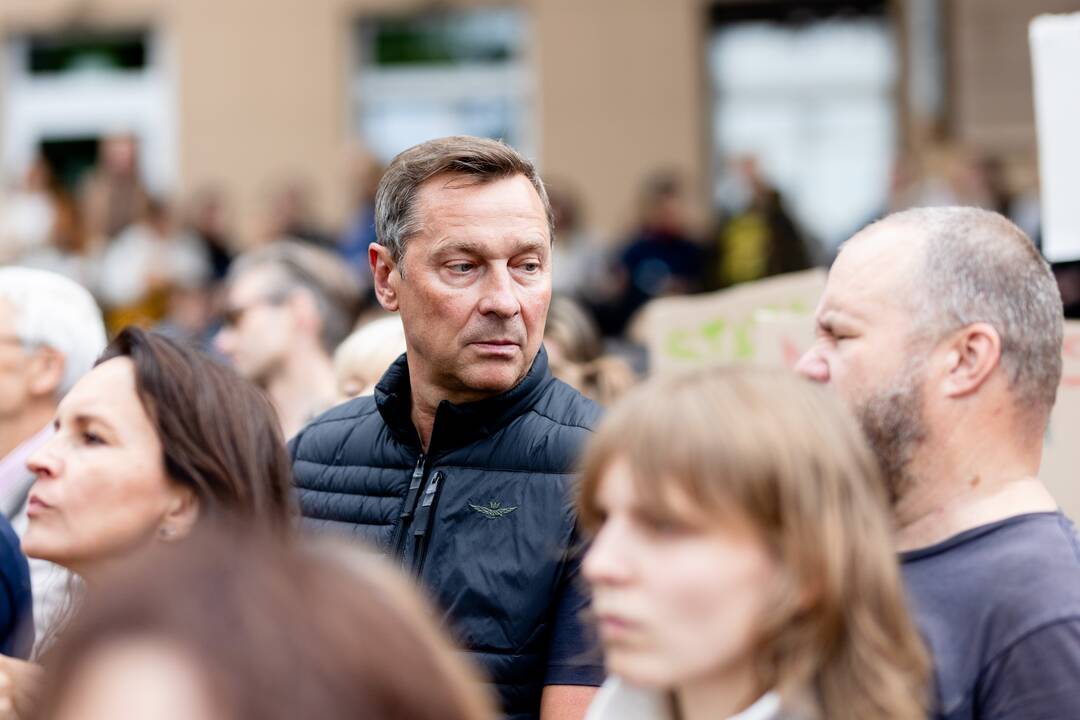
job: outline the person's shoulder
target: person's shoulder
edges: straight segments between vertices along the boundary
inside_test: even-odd
[[[554,426],[577,429],[583,432],[591,432],[599,421],[603,411],[599,405],[566,383],[558,379],[553,379],[531,409],[532,413]]]
[[[550,379],[529,407],[492,435],[479,440],[468,449],[476,462],[485,462],[488,466],[566,477],[572,476],[582,450],[599,418],[600,407],[558,379]]]
[[[303,431],[323,425],[332,424],[344,421],[352,421],[363,418],[377,412],[374,396],[369,395],[355,397],[330,408],[315,417],[304,427]]]
[[[11,523],[6,517],[0,516],[0,572],[6,579],[13,592],[24,585],[28,590],[29,582],[29,568],[26,556],[22,553],[20,540]]]
[[[360,396],[335,406],[325,411],[306,424],[289,443],[291,452],[295,460],[304,457],[325,455],[324,448],[335,447],[342,437],[355,435],[371,423],[383,424],[383,422],[372,396]]]
[[[1054,585],[1080,593],[1080,538],[1072,521],[1060,511],[1017,516],[1001,522],[995,530],[987,534],[979,549],[979,556],[997,572],[1008,572],[1010,576],[1054,579]]]
[[[21,556],[20,540],[11,523],[6,517],[0,515],[0,550],[3,554],[5,561],[9,555],[17,556]]]
[[[944,551],[928,557],[922,568],[914,568],[905,560],[904,573],[908,589],[917,607],[937,615],[939,620],[948,617],[957,621],[952,631],[961,624],[993,641],[992,645],[1003,647],[1043,626],[1071,618],[1080,618],[1080,542],[1071,521],[1060,513],[1038,513],[1011,518],[974,531]]]

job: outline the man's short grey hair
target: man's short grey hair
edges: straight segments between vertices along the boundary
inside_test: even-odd
[[[278,240],[242,254],[231,265],[226,280],[228,284],[235,282],[238,277],[254,270],[263,270],[274,274],[273,293],[287,293],[299,288],[308,291],[313,298],[321,320],[320,344],[327,354],[332,354],[334,350],[351,332],[363,300],[362,285],[356,273],[343,258],[335,253],[294,240]]]
[[[996,212],[970,207],[944,207],[911,209],[890,215],[880,223],[910,227],[925,239],[924,255],[913,271],[911,299],[919,332],[935,340],[958,328],[982,321],[996,328],[1001,340],[1001,365],[1020,406],[1025,406],[1049,416],[1061,380],[1064,314],[1061,296],[1051,269],[1029,237],[1011,221]]]
[[[554,239],[554,214],[544,185],[533,164],[521,154],[503,142],[470,136],[453,136],[425,142],[407,149],[394,158],[380,181],[375,197],[375,228],[378,242],[389,249],[392,257],[399,265],[405,254],[407,240],[423,230],[416,206],[417,191],[421,185],[435,176],[446,174],[462,176],[476,184],[521,175],[531,183],[543,204],[549,228],[549,238]]]
[[[49,347],[64,357],[63,375],[57,393],[58,400],[86,373],[91,369],[106,345],[106,333],[101,311],[90,293],[76,282],[64,276],[48,271],[17,266],[0,267],[0,298],[14,310],[15,335],[26,347]]]

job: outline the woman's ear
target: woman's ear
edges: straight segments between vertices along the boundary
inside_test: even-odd
[[[171,495],[166,513],[158,529],[159,538],[164,541],[174,541],[188,536],[199,518],[200,502],[198,497],[192,488],[175,484],[169,491]]]

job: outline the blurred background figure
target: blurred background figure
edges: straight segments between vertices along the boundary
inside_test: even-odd
[[[269,240],[291,239],[329,250],[337,249],[337,243],[330,233],[316,220],[308,184],[301,179],[291,178],[273,188],[268,199],[264,235]]]
[[[149,195],[140,175],[138,139],[132,134],[117,134],[104,138],[99,145],[97,165],[83,180],[80,195],[81,212],[85,223],[85,230],[93,246],[102,247],[122,231],[146,216]]]
[[[338,387],[331,354],[351,331],[362,303],[361,286],[353,271],[333,252],[292,241],[281,241],[238,256],[227,277],[222,327],[215,340],[215,347],[228,357],[239,373],[265,390],[276,410],[286,439],[296,433],[309,419],[338,402]]]
[[[547,351],[549,366],[554,375],[601,405],[609,405],[637,382],[637,376],[628,362],[621,357],[605,354],[603,338],[594,320],[580,304],[565,296],[553,296],[548,312],[544,335],[544,345]]]
[[[688,218],[684,182],[678,175],[668,172],[658,172],[649,177],[641,188],[638,225],[626,240],[624,248],[619,255],[617,267],[624,284],[615,314],[605,332],[619,335],[630,316],[648,301],[663,296],[696,292],[703,288],[703,248],[690,234],[690,223]]]
[[[350,334],[336,349],[333,356],[333,362],[339,396],[342,401],[361,395],[370,395],[381,377],[389,367],[406,349],[404,331],[400,318],[397,314],[368,322]]]
[[[43,157],[37,156],[26,172],[23,181],[6,194],[0,207],[0,261],[7,262],[16,261],[23,255],[47,246],[52,242],[58,220],[58,208],[53,194],[55,183],[50,168]]]
[[[718,288],[779,274],[807,269],[812,266],[812,256],[805,239],[786,209],[780,191],[767,182],[762,173],[756,158],[748,155],[733,162],[731,172],[734,184],[738,186],[739,207],[721,221],[715,235],[709,282],[712,287]]]
[[[88,254],[87,239],[77,203],[71,194],[59,181],[46,158],[38,154],[29,168],[22,183],[0,199],[0,263],[9,263],[41,268],[61,273],[90,288],[97,287],[96,261]]]
[[[607,253],[602,239],[588,228],[579,195],[565,182],[546,183],[549,198],[555,218],[555,238],[552,250],[552,277],[553,291],[571,298],[593,302],[601,302],[610,298],[615,291],[609,271]]]
[[[586,453],[580,495],[580,518],[594,536],[581,570],[592,589],[592,610],[598,621],[609,678],[589,711],[588,720],[710,718],[923,720],[928,697],[929,657],[906,607],[887,512],[887,492],[875,458],[855,422],[835,398],[786,372],[744,368],[702,370],[656,378],[631,393],[606,416]]]
[[[203,246],[208,257],[214,282],[224,279],[236,250],[229,224],[229,210],[224,192],[220,187],[210,186],[199,190],[189,201],[185,218],[183,232],[191,236]]]
[[[35,476],[25,463],[54,434],[53,421],[59,401],[92,366],[107,342],[101,312],[88,292],[68,278],[42,270],[14,267],[0,268],[0,452],[0,510],[21,538],[26,533],[28,522],[28,499]],[[66,602],[68,572],[47,560],[35,559],[30,562],[34,604],[33,613],[38,641],[48,636]]]
[[[192,235],[179,232],[167,204],[157,199],[145,198],[142,215],[118,234],[107,246],[102,257],[99,295],[105,308],[107,325],[114,332],[128,325],[150,326],[166,318],[174,293],[197,290],[205,286],[212,274],[211,259],[207,247]]]
[[[365,294],[371,293],[371,300],[374,301],[373,284],[368,257],[368,247],[372,242],[376,242],[374,201],[379,181],[385,169],[381,163],[366,157],[358,157],[353,160],[350,182],[353,188],[354,203],[351,215],[339,242],[339,250],[344,258],[356,271],[363,285]]]
[[[393,571],[354,549],[334,546],[292,547],[241,528],[197,535],[183,547],[153,554],[97,592],[48,660],[47,687],[36,720],[249,720],[396,718],[402,720],[495,720],[491,701],[460,654],[455,652],[416,591]]]

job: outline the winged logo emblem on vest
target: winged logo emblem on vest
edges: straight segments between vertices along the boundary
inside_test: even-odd
[[[490,501],[486,506],[469,503],[470,508],[484,516],[490,519],[498,519],[506,516],[518,509],[518,506],[509,506],[503,507],[500,502],[494,501]]]

